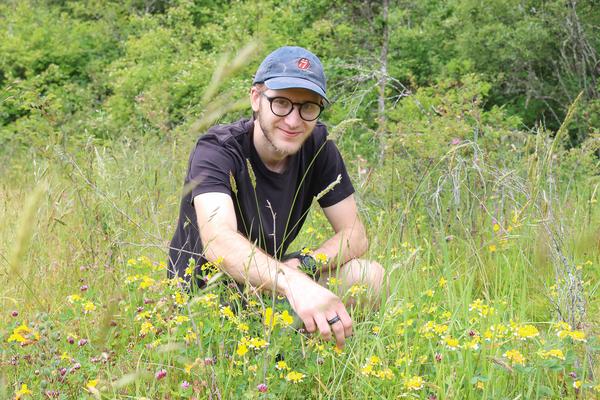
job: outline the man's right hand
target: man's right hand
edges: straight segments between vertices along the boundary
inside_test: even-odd
[[[341,299],[329,290],[318,284],[305,274],[299,271],[288,268],[286,272],[286,287],[285,294],[290,304],[296,313],[302,320],[308,332],[312,333],[318,330],[324,340],[331,340],[332,336],[332,331],[338,348],[342,349],[345,344],[346,338],[352,335],[352,321]],[[330,325],[328,321],[336,317],[338,315],[340,320]]]

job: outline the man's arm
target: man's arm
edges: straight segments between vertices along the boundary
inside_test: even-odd
[[[352,259],[361,257],[367,250],[368,242],[365,229],[359,217],[356,202],[353,194],[343,200],[329,207],[323,208],[325,215],[335,231],[334,235],[315,250],[315,253],[322,253],[326,255],[330,261],[328,267],[341,266]]]
[[[338,347],[344,347],[345,337],[350,336],[352,332],[352,322],[348,313],[340,298],[298,270],[274,259],[254,245],[237,231],[237,224],[233,202],[229,194],[217,193],[205,193],[195,197],[194,202],[201,239],[205,249],[206,259],[213,261],[220,257],[223,258],[222,269],[237,281],[243,283],[248,283],[258,288],[271,290],[286,296],[293,309],[302,320],[309,333],[318,330],[324,339],[329,340],[333,331]],[[337,315],[341,318],[341,323],[328,324],[327,320]]]

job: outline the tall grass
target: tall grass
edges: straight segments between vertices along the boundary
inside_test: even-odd
[[[198,292],[190,299],[176,299],[177,289],[164,280],[165,250],[176,223],[181,183],[191,140],[124,142],[109,148],[90,145],[77,155],[59,149],[22,164],[21,170],[3,178],[0,204],[2,273],[6,283],[1,291],[2,398],[12,397],[26,383],[34,398],[54,390],[71,399],[86,392],[99,398],[139,397],[260,398],[394,398],[398,396],[428,398],[554,398],[594,396],[593,351],[597,348],[599,259],[596,240],[600,211],[594,205],[594,187],[578,184],[578,195],[561,199],[558,185],[552,194],[537,180],[541,200],[533,200],[528,175],[487,165],[484,152],[471,142],[454,148],[412,193],[399,188],[396,203],[381,201],[376,186],[383,190],[390,175],[402,173],[403,165],[388,165],[385,174],[375,174],[358,198],[371,237],[368,257],[380,261],[390,274],[391,291],[377,314],[355,310],[356,332],[343,353],[282,323],[269,330],[261,319],[269,302],[250,296],[256,302],[236,316]],[[586,314],[569,321],[568,284],[557,271],[556,263],[567,262],[580,278],[579,295],[584,296]],[[312,212],[298,243],[316,245],[330,233],[322,213]],[[575,340],[554,325],[562,318],[571,324],[571,330],[585,332],[587,343]],[[239,353],[243,338],[269,338],[268,346]],[[219,284],[211,291],[232,304],[239,298]],[[34,333],[23,333],[26,342],[6,341],[22,323]],[[534,325],[540,334],[519,338],[519,327]],[[518,350],[526,359],[523,365],[506,355],[509,350]],[[564,359],[539,354],[554,349],[561,349]],[[276,369],[276,359],[283,353],[287,366]],[[305,376],[294,384],[292,369]],[[286,304],[276,303],[274,313],[282,313]],[[257,389],[260,383],[268,385],[266,395]],[[176,324],[175,315],[190,317]],[[183,380],[190,382],[190,388],[181,388]]]

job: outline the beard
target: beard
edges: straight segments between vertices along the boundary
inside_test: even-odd
[[[256,121],[258,121],[259,125],[264,136],[267,141],[275,152],[284,157],[292,155],[296,153],[300,149],[301,145],[293,151],[291,149],[287,149],[277,145],[275,141],[275,137],[274,133],[275,127],[263,118],[263,113],[259,110]]]

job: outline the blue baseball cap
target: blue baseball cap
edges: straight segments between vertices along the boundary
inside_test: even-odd
[[[326,80],[322,65],[318,57],[309,51],[303,48],[295,46],[285,46],[274,51],[265,58],[259,67],[254,78],[253,84],[261,83],[265,84],[267,88],[275,90],[281,89],[300,88],[309,90],[316,93],[322,97],[325,101],[329,102],[326,96]]]

